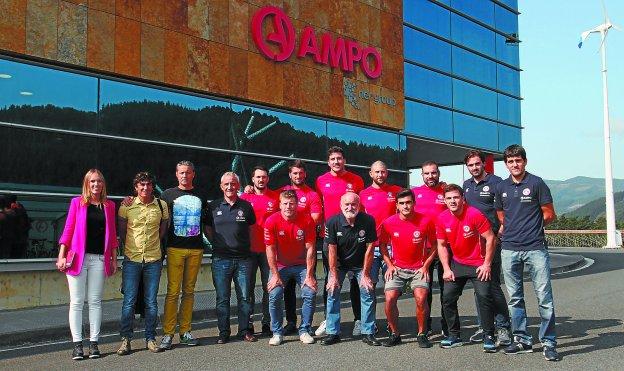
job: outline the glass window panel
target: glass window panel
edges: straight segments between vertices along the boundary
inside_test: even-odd
[[[520,96],[520,72],[505,66],[498,64],[497,67],[497,87],[501,90],[513,95]]]
[[[406,59],[433,67],[447,72],[451,72],[451,45],[448,43],[413,29],[405,26],[404,29],[404,51]]]
[[[438,104],[447,106],[451,106],[452,102],[452,78],[405,62],[404,88],[406,96],[419,99]]]
[[[407,137],[403,135],[399,135],[399,142],[400,150],[399,155],[400,165],[399,169],[403,169],[407,168]]]
[[[229,103],[220,101],[114,81],[102,80],[101,85],[101,109],[100,132],[105,134],[211,147],[222,148],[233,148],[230,127],[233,114]]]
[[[455,79],[453,81],[453,107],[460,110],[494,119],[497,119],[497,94],[494,92],[466,82]]]
[[[499,131],[498,129],[499,137],[499,151],[504,151],[504,149],[510,145],[515,144],[522,144],[521,133],[521,129],[504,125],[499,125]]]
[[[453,114],[454,126],[454,134],[455,142],[486,149],[497,150],[498,148],[498,142],[497,123],[454,112]]]
[[[72,130],[91,132],[96,132],[97,98],[97,78],[21,63],[0,59],[0,121],[37,126],[42,126]]]
[[[498,30],[508,34],[515,34],[518,38],[518,15],[507,10],[497,5],[495,7],[496,19],[496,23],[495,28]]]
[[[490,56],[494,57],[496,52],[495,43],[495,33],[457,14],[453,13],[451,16],[451,36],[452,40],[460,44]]]
[[[452,112],[448,110],[407,100],[405,102],[405,115],[406,119],[405,126],[405,132],[411,134],[434,139],[449,141],[453,141],[453,131]]]
[[[451,0],[451,6],[455,9],[480,21],[491,26],[495,25],[494,4],[489,0]]]
[[[452,54],[453,74],[461,76],[466,78],[492,87],[496,87],[496,63],[459,47],[453,45],[452,50]]]
[[[519,67],[519,44],[514,42],[507,42],[507,38],[504,36],[496,33],[496,59],[497,59],[513,66]]]
[[[413,25],[421,28],[441,36],[448,38],[450,34],[450,11],[439,6],[427,0],[403,0],[403,5],[404,21]]]
[[[508,6],[513,9],[518,10],[518,0],[497,0],[500,2]]]
[[[386,163],[388,167],[396,169],[400,167],[398,155],[399,147],[399,139],[398,134],[350,125],[332,122],[328,122],[328,127],[329,146],[339,146],[343,148],[345,152],[345,156],[348,164],[354,164],[366,166],[370,166],[373,162],[380,160]]]
[[[235,113],[232,123],[233,127],[229,134],[232,138],[235,148],[242,151],[278,155],[305,159],[326,160],[326,148],[327,142],[325,121],[298,115],[234,104],[232,108]]]
[[[511,124],[520,126],[521,122],[520,100],[502,94],[498,94],[498,120]]]

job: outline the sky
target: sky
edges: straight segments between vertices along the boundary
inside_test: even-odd
[[[605,21],[600,0],[519,0],[519,20],[521,80],[521,94],[524,100],[521,105],[522,121],[524,128],[522,136],[528,159],[527,170],[546,179],[563,180],[578,176],[604,178],[603,101],[599,34],[592,34],[584,43],[581,49],[577,47],[581,32],[594,28]],[[607,35],[607,60],[613,177],[624,179],[624,33],[613,29]],[[624,0],[604,0],[612,23],[624,27]],[[461,166],[441,168],[442,179],[448,182],[460,182],[469,175]],[[496,163],[494,172],[504,177],[508,174],[502,163]],[[421,184],[420,171],[415,169],[410,179],[412,184]]]

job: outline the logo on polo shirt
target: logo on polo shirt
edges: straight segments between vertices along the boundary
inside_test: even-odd
[[[340,232],[338,232],[335,234],[339,237],[343,236],[343,233],[339,231]]]
[[[399,232],[394,232],[393,235],[395,237],[399,237]]]
[[[418,198],[422,198],[422,194],[418,194],[417,197]]]
[[[352,189],[350,188],[354,188],[353,187],[351,183],[348,183],[347,186],[347,188]]]
[[[372,200],[373,198],[373,196],[369,196],[368,195],[367,200]]]
[[[272,208],[273,207],[273,203],[272,202],[268,202],[267,204],[269,208]]]
[[[483,187],[483,191],[486,192],[488,192],[490,188],[489,189],[489,185],[488,187],[487,185]]]
[[[464,227],[463,225],[463,229],[465,232],[469,232],[470,231],[470,227],[466,225]]]
[[[439,194],[437,196],[438,199],[443,199],[443,195]]]
[[[239,215],[237,216],[243,216],[244,212],[241,210],[239,210],[237,214]]]
[[[304,196],[300,198],[300,202],[305,203],[307,199],[306,198],[305,196]]]
[[[218,216],[222,215],[222,211],[220,210],[218,210],[216,215]]]
[[[364,237],[365,236],[365,232],[364,230],[360,230],[358,234],[359,234],[360,237]]]
[[[523,195],[528,196],[530,193],[531,192],[529,188],[525,188],[522,192]]]
[[[448,233],[451,233],[452,229],[451,231],[451,228],[447,228],[444,230]]]
[[[327,188],[331,187],[331,184],[330,183],[326,183],[325,186]]]
[[[296,239],[299,240],[303,240],[304,231],[300,229],[298,231],[297,229],[296,235],[297,235]]]
[[[507,197],[507,193],[505,192],[506,193],[502,193],[502,197]]]
[[[463,232],[463,237],[466,238],[472,237],[474,235],[474,231],[471,230],[470,226],[466,225],[464,225],[463,228],[464,234]]]
[[[285,232],[283,231],[278,231],[278,235],[280,236],[284,236],[285,234]]]
[[[415,231],[413,234],[415,238],[419,238],[420,236],[420,231]]]
[[[243,210],[238,210],[237,214],[236,221],[240,221],[245,222],[246,220]]]

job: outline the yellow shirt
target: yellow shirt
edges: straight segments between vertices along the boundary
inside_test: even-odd
[[[161,246],[159,231],[161,220],[165,220],[169,219],[169,214],[167,205],[164,201],[160,201],[163,208],[161,216],[161,210],[155,198],[150,204],[142,204],[139,197],[135,197],[132,205],[128,206],[121,205],[118,214],[121,218],[127,219],[127,231],[124,249],[124,255],[133,262],[153,262],[161,259]]]

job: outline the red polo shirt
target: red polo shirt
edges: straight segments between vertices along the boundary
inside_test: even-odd
[[[335,176],[328,172],[317,178],[316,183],[316,190],[321,196],[323,202],[324,212],[324,220],[326,222],[333,216],[341,212],[340,207],[340,199],[346,192],[353,192],[357,194],[364,189],[364,183],[361,177],[346,170],[341,176]]]
[[[402,220],[398,214],[393,215],[388,218],[381,224],[380,229],[381,234],[379,239],[381,244],[386,244],[390,243],[392,247],[392,261],[397,267],[405,269],[420,269],[423,265],[424,261],[427,257],[425,250],[427,240],[435,241],[435,229],[432,221],[428,216],[418,213],[414,213],[413,217],[407,220]]]
[[[491,227],[487,218],[476,208],[466,204],[461,214],[456,216],[447,210],[439,215],[436,222],[436,235],[438,240],[443,240],[449,245],[453,255],[453,259],[460,264],[478,267],[484,263],[485,251],[485,246],[482,246],[480,234],[487,232]]]
[[[271,190],[267,189],[265,193],[261,195],[253,193],[254,194],[243,193],[240,198],[247,201],[252,205],[256,219],[256,223],[250,227],[250,248],[252,252],[259,253],[263,253],[267,250],[263,240],[263,229],[266,219],[275,212],[279,211],[279,201],[278,194]]]
[[[437,186],[431,188],[425,185],[411,188],[415,197],[415,211],[421,213],[428,215],[433,220],[435,220],[439,214],[447,209],[447,208],[444,202],[444,188],[442,184],[438,184]]]
[[[315,232],[315,225],[309,215],[305,214],[298,214],[293,221],[286,220],[279,212],[272,215],[265,221],[264,230],[264,242],[266,246],[275,244],[277,252],[277,261],[278,269],[291,266],[306,264],[306,253],[305,244],[309,243],[314,245],[316,239]]]
[[[280,193],[287,190],[291,190],[295,191],[298,199],[297,213],[305,213],[306,215],[310,215],[313,213],[322,213],[322,205],[321,200],[318,194],[309,186],[304,184],[299,189],[295,189],[292,185],[287,185],[279,189]]]

